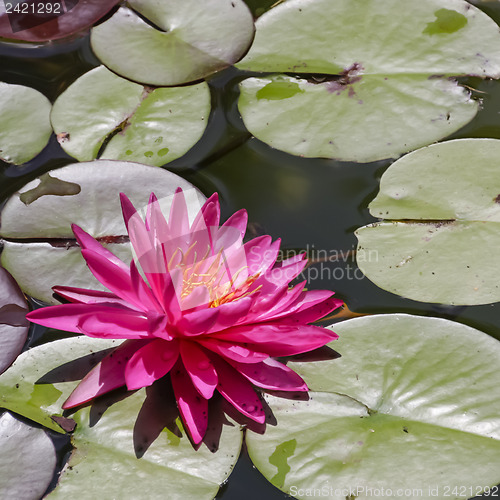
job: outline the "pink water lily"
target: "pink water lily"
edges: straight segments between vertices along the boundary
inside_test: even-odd
[[[28,314],[29,321],[49,327],[84,334],[90,337],[126,340],[88,373],[64,404],[63,408],[72,408],[122,386],[134,390],[144,387],[169,374],[183,423],[194,443],[199,444],[206,433],[208,417],[208,401],[217,391],[242,414],[261,424],[266,419],[261,400],[254,387],[283,391],[308,391],[307,386],[300,376],[275,358],[307,352],[323,346],[338,336],[330,330],[309,324],[322,318],[342,304],[330,291],[305,291],[305,281],[294,286],[289,285],[302,271],[306,262],[303,254],[277,262],[280,240],[273,242],[270,236],[259,237],[243,243],[247,222],[246,210],[239,210],[219,228],[220,210],[217,194],[210,197],[190,224],[184,193],[179,189],[173,197],[168,221],[164,218],[157,197],[151,195],[144,220],[125,195],[121,195],[123,215],[135,257],[129,267],[77,225],[72,227],[89,269],[110,292],[59,286],[53,290],[71,303],[38,309]]]

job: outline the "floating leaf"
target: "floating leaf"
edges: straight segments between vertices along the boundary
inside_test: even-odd
[[[168,2],[160,2],[153,0],[130,0],[127,7],[122,7],[107,21],[93,28],[91,34],[92,47],[98,58],[113,71],[132,80],[153,85],[176,85],[197,80],[222,69],[238,61],[250,45],[254,34],[254,26],[251,12],[242,0],[172,0]]]
[[[183,155],[200,139],[206,127],[210,110],[210,92],[206,83],[183,87],[154,89],[130,82],[118,76],[101,66],[83,75],[56,100],[51,116],[52,124],[62,147],[67,153],[81,161],[89,161],[97,158],[136,161],[151,165],[160,166]]]
[[[294,73],[298,76],[273,75],[241,81],[239,108],[246,126],[255,137],[276,148],[299,156],[332,158],[362,162],[394,157],[449,135],[470,121],[479,109],[477,103],[449,77],[464,74],[498,78],[500,74],[500,57],[495,48],[500,42],[498,27],[489,17],[465,1],[422,0],[418,2],[395,0],[381,2],[374,0],[289,0],[278,5],[261,16],[256,23],[256,37],[250,51],[236,67],[249,71]]]
[[[30,42],[42,42],[60,39],[86,29],[102,17],[120,1],[118,0],[66,0],[62,2],[46,1],[40,2],[10,2],[14,5],[19,4],[20,12],[16,12],[11,8],[12,13],[7,15],[6,6],[7,2],[0,2],[0,37],[10,39],[24,40]]]
[[[29,87],[0,82],[0,158],[8,163],[21,164],[31,160],[43,150],[48,142],[52,131],[49,118],[51,104],[43,94]]]
[[[97,238],[127,263],[132,258],[120,208],[119,193],[124,191],[137,207],[144,207],[148,201],[149,193],[155,192],[165,210],[169,209],[172,195],[179,186],[186,192],[191,213],[197,213],[205,198],[190,183],[168,171],[135,163],[99,160],[93,162],[72,164],[44,175],[30,182],[8,200],[2,212],[0,231],[4,246],[1,256],[2,265],[12,274],[24,292],[43,301],[57,303],[52,296],[52,285],[62,285],[102,289],[86,266],[71,230],[71,224],[75,223]]]
[[[78,411],[70,417],[77,422],[72,441],[75,448],[56,488],[48,498],[67,498],[85,491],[88,497],[141,498],[147,483],[148,498],[165,498],[165,492],[168,487],[168,498],[214,498],[221,482],[227,478],[238,457],[242,441],[240,426],[220,422],[221,435],[212,432],[213,442],[204,443],[198,451],[194,450],[180,427],[178,431],[169,429],[162,430],[167,421],[156,420],[162,416],[153,412],[146,416],[150,404],[162,404],[161,394],[156,394],[152,401],[145,400],[145,389],[113,401],[104,398]],[[9,370],[0,377],[0,404],[47,426],[61,431],[50,417],[55,413],[60,415],[62,404],[80,379],[103,356],[100,350],[119,345],[120,341],[111,341],[81,337],[47,343],[23,353]],[[119,476],[119,481],[109,481],[110,470]],[[159,434],[151,445],[151,433],[156,429]],[[176,414],[175,402],[168,410]],[[209,449],[214,445],[220,449],[214,453]],[[136,458],[141,446],[147,448],[140,451],[141,459]]]
[[[56,453],[52,441],[43,430],[32,427],[20,421],[6,411],[0,417],[0,497],[6,499],[38,500],[43,496],[52,479],[56,464]]]
[[[493,139],[463,139],[432,145],[409,154],[394,163],[383,175],[379,193],[370,205],[370,211],[373,216],[391,220],[360,228],[356,233],[359,240],[357,262],[364,274],[381,288],[415,300],[451,304],[485,304],[500,301],[500,174],[498,162],[500,155],[500,141]]]
[[[309,363],[289,363],[304,378],[311,390],[309,402],[266,396],[277,420],[277,426],[269,426],[263,435],[247,433],[246,441],[252,461],[275,486],[298,498],[310,498],[313,491],[324,490],[323,497],[340,500],[373,498],[373,491],[383,489],[387,492],[376,496],[396,498],[446,498],[446,487],[454,498],[474,496],[500,481],[500,374],[497,369],[500,358],[500,343],[483,333],[467,326],[442,319],[393,314],[358,318],[335,324],[335,330],[341,337],[330,345],[342,355],[339,359]],[[453,487],[466,488],[462,494],[452,494]]]
[[[29,324],[25,317],[28,311],[28,307],[23,294],[14,280],[5,269],[0,268],[0,373],[7,369],[21,352],[27,339]]]

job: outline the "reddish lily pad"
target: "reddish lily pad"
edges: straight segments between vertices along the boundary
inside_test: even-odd
[[[25,317],[28,310],[27,304],[24,296],[12,276],[4,269],[0,267],[0,373],[7,369],[20,353],[25,343],[29,327],[29,324]]]
[[[49,2],[25,2],[28,7],[27,12],[12,13],[8,14],[6,10],[6,2],[0,2],[0,38],[19,40],[30,42],[45,42],[64,38],[87,29],[113,8],[121,0],[68,0],[59,3],[55,1]],[[43,4],[43,13],[33,14],[30,10],[32,5],[38,9]],[[61,9],[64,13],[58,14]],[[50,14],[48,6],[51,5]],[[59,8],[55,7],[60,4]]]
[[[43,429],[35,428],[22,422],[6,411],[0,418],[0,497],[4,499],[37,500],[42,496],[52,480],[56,463],[56,452],[52,441]]]

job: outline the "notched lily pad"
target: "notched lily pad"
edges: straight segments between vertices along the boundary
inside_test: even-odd
[[[240,69],[274,74],[245,80],[240,85],[239,108],[246,126],[255,137],[276,148],[298,156],[335,158],[348,161],[366,162],[393,157],[445,137],[459,129],[475,116],[479,106],[451,77],[461,75],[473,75],[496,78],[500,77],[500,56],[494,48],[500,44],[500,36],[496,23],[482,12],[463,0],[384,1],[362,0],[289,0],[279,4],[257,19],[255,41],[245,58],[236,65]],[[293,73],[297,76],[274,75],[278,72]]]
[[[500,141],[493,139],[462,139],[429,146],[405,156],[389,167],[382,177],[379,193],[369,206],[372,215],[386,220],[358,229],[358,254],[377,256],[369,259],[358,259],[358,265],[365,275],[381,288],[415,300],[458,305],[474,305],[500,301],[500,205],[497,201],[500,191],[500,172],[498,162],[500,154]]]
[[[27,500],[37,500],[43,496],[52,479],[56,464],[56,452],[52,441],[42,429],[32,427],[22,422],[6,411],[0,417],[0,496],[5,499],[12,498]]]
[[[238,61],[251,44],[254,33],[254,26],[251,12],[242,0],[171,0],[167,2],[160,2],[153,0],[129,0],[126,7],[122,7],[107,21],[93,28],[91,34],[92,48],[100,60],[113,71],[132,80],[153,85],[176,85],[201,79]]]
[[[51,115],[52,124],[62,148],[70,155],[81,161],[89,161],[97,158],[135,161],[156,166],[165,164],[185,154],[201,137],[207,125],[211,104],[210,92],[207,83],[173,88],[158,88],[146,87],[126,80],[116,75],[104,67],[100,66],[83,75],[56,100]]]
[[[0,82],[0,159],[12,164],[22,164],[31,160],[41,152],[48,143],[52,130],[49,118],[51,103],[43,94],[29,87]]]
[[[86,266],[71,229],[71,224],[75,223],[98,239],[121,259],[129,263],[132,256],[121,212],[119,193],[124,192],[138,208],[147,205],[149,193],[155,192],[167,212],[169,208],[172,195],[179,186],[185,191],[190,209],[195,213],[206,199],[189,182],[165,170],[136,163],[104,160],[95,161],[73,164],[43,175],[24,186],[7,201],[1,215],[0,235],[4,248],[1,255],[1,263],[14,277],[23,291],[31,296],[50,303],[57,303],[50,290],[55,284],[88,288],[103,289],[102,285],[95,279]]]
[[[33,2],[11,2],[10,14],[7,13],[6,6],[9,2],[0,2],[0,37],[8,39],[21,40],[29,42],[48,42],[70,36],[86,29],[102,17],[121,0],[66,0],[62,2],[48,1]],[[19,4],[20,13],[15,11],[15,5]]]
[[[470,327],[443,319],[394,314],[359,318],[335,324],[334,328],[340,339],[331,344],[341,355],[340,359],[310,363],[290,363],[290,367],[303,377],[311,390],[309,402],[266,396],[277,420],[277,426],[269,426],[263,435],[247,432],[246,441],[251,459],[260,471],[277,487],[297,498],[310,498],[319,490],[326,499],[345,500],[352,493],[358,499],[373,499],[373,491],[384,489],[383,498],[445,498],[445,488],[466,488],[464,498],[481,493],[483,489],[500,483],[500,375],[497,369],[500,358],[500,342]],[[429,485],[440,494],[430,493]]]
[[[275,76],[245,79],[240,85],[240,96],[238,105],[246,126],[253,135],[273,147],[294,154],[306,157],[321,157],[364,162],[399,156],[401,152],[413,149],[454,132],[472,119],[478,110],[478,103],[471,99],[469,93],[452,81],[416,76],[396,76],[362,75],[348,69],[344,76],[317,82],[310,79],[285,76]]]
[[[23,348],[27,338],[29,324],[25,317],[28,310],[28,306],[24,297],[17,284],[7,271],[0,267],[0,373],[7,369],[20,353]]]

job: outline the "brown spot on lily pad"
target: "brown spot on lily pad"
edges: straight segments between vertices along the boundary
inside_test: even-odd
[[[67,196],[76,195],[80,193],[81,189],[80,185],[74,183],[61,180],[51,176],[48,172],[39,178],[40,182],[36,187],[21,194],[20,195],[20,199],[25,205],[29,205],[44,195]]]
[[[356,62],[344,70],[341,74],[326,82],[324,84],[329,93],[335,93],[338,95],[343,91],[348,89],[348,96],[353,98],[356,94],[352,85],[362,80],[361,74],[364,69],[361,63]]]
[[[59,425],[64,431],[68,432],[72,432],[75,430],[77,423],[72,419],[54,415],[50,418]]]

